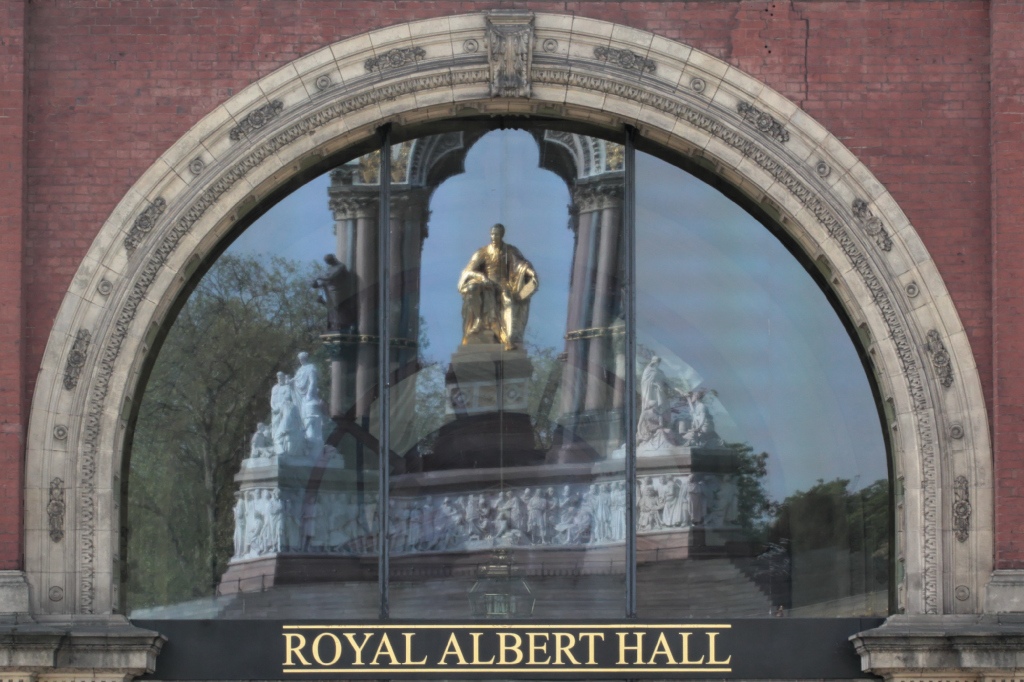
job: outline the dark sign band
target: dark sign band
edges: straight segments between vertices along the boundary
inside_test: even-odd
[[[168,639],[151,679],[169,680],[456,679],[479,679],[495,676],[529,679],[837,679],[864,678],[849,636],[881,624],[881,619],[816,619],[766,618],[722,621],[662,623],[626,622],[536,622],[528,621],[433,623],[391,621],[378,623],[250,621],[143,621],[135,624],[167,635]]]

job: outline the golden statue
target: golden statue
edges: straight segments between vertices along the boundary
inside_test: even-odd
[[[533,266],[517,248],[504,242],[505,227],[499,223],[490,228],[491,242],[474,253],[460,277],[458,288],[463,297],[463,345],[475,343],[501,343],[505,350],[514,350],[522,341],[529,311],[529,300],[540,284]]]

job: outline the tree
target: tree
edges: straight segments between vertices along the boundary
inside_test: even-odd
[[[127,600],[130,608],[173,603],[211,594],[232,553],[234,475],[247,452],[256,423],[267,419],[269,392],[277,371],[293,372],[297,353],[305,349],[328,377],[326,358],[318,338],[327,317],[309,286],[316,273],[313,267],[278,259],[265,260],[228,254],[221,257],[199,282],[167,334],[146,385],[132,441],[127,506],[130,521],[127,554],[129,568]]]

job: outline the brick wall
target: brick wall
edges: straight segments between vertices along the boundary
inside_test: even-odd
[[[1024,470],[1005,465],[1022,447],[1011,430],[1021,382],[1002,382],[993,394],[992,218],[1003,249],[1024,208],[1022,180],[997,177],[995,199],[990,202],[990,170],[1019,168],[1022,149],[1019,113],[1022,57],[1013,37],[1023,34],[1018,1],[993,1],[992,13],[1015,19],[990,31],[989,3],[971,0],[943,2],[750,2],[703,0],[696,2],[344,2],[337,0],[72,1],[38,0],[28,6],[28,139],[24,271],[4,268],[0,276],[23,284],[25,299],[23,337],[0,334],[0,348],[7,349],[25,338],[24,387],[0,388],[4,424],[16,425],[10,446],[4,439],[2,457],[20,446],[24,410],[56,310],[93,237],[119,199],[153,161],[207,112],[253,81],[293,59],[329,43],[376,27],[422,18],[498,8],[573,13],[634,26],[691,44],[740,67],[795,101],[841,139],[874,171],[907,213],[936,260],[970,336],[991,408],[994,396],[1009,403],[997,410],[996,434],[1005,481],[1000,518],[1020,528],[1024,505],[1013,482]],[[997,377],[1011,379],[1017,367],[1012,321],[1021,319],[1009,298],[997,310],[996,330],[1004,320],[1008,330]],[[1024,565],[1024,546],[1017,547],[1009,530],[999,537],[1001,566]],[[10,40],[1,47],[4,90],[20,85],[19,59],[7,59]],[[8,228],[11,188],[2,182],[5,200],[0,208],[0,239],[19,233],[16,224]],[[21,157],[5,144],[0,172],[20,174]],[[18,551],[2,544],[5,525],[0,520],[0,567],[18,561]],[[990,122],[1006,148],[989,157]],[[990,74],[1006,89],[1006,103],[988,92]],[[11,303],[5,286],[0,311],[5,324]],[[24,6],[15,0],[3,11],[20,16]],[[7,376],[10,359],[0,359],[0,376]],[[1003,291],[1012,291],[1013,277],[1003,281]],[[7,32],[22,24],[7,21]]]
[[[27,424],[27,395],[25,389],[25,345],[22,336],[24,301],[22,293],[22,272],[23,228],[25,224],[25,152],[26,144],[25,121],[25,5],[21,2],[8,2],[0,6],[0,473],[0,549],[0,569],[20,568],[22,552],[21,494],[23,473],[22,468],[24,435]]]
[[[1024,420],[1024,307],[1021,297],[1024,268],[1024,114],[1024,50],[1021,39],[1024,34],[1024,4],[1011,0],[999,0],[992,3],[992,62],[991,73],[992,125],[991,166],[993,179],[991,201],[994,272],[994,294],[992,300],[994,339],[994,408],[991,415],[996,452],[995,465],[997,506],[996,515],[996,562],[1000,568],[1024,568]]]

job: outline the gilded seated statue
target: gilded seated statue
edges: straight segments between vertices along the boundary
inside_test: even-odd
[[[533,266],[516,247],[504,242],[505,227],[499,223],[491,227],[491,243],[476,251],[461,274],[458,287],[463,297],[463,345],[478,343],[501,343],[505,350],[515,350],[522,342],[529,311],[529,300],[538,288],[539,282]]]

